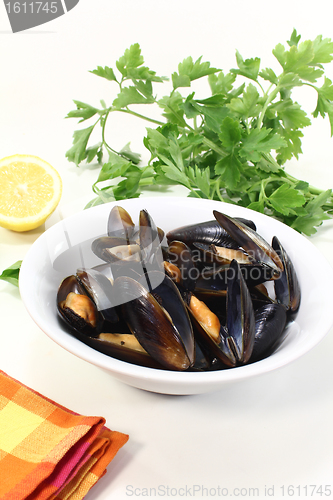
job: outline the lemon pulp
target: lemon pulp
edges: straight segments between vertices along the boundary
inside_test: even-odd
[[[16,155],[0,160],[0,226],[17,231],[27,231],[42,225],[49,216],[54,211],[60,200],[62,191],[62,184],[61,179],[57,171],[49,164],[43,160],[35,156],[29,155]]]

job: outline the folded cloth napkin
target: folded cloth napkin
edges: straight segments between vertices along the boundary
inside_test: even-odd
[[[98,480],[105,474],[107,466],[121,447],[128,441],[128,435],[108,429],[105,425],[105,419],[101,417],[92,417],[80,415],[69,410],[48,399],[0,371],[0,500],[7,500],[81,500]]]

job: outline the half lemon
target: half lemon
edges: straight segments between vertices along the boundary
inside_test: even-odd
[[[21,232],[30,230],[38,227],[43,224],[56,208],[60,200],[62,192],[62,182],[59,174],[52,166],[43,160],[35,156],[29,155],[14,155],[0,160],[0,226],[12,230]]]

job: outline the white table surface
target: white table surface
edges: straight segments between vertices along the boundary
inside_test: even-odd
[[[0,369],[50,398],[79,413],[105,416],[109,427],[130,434],[130,440],[109,467],[108,473],[88,495],[89,500],[123,499],[145,496],[152,498],[214,497],[277,498],[307,498],[329,498],[333,496],[333,331],[312,351],[290,365],[265,376],[235,383],[216,393],[186,397],[151,394],[122,384],[108,374],[67,352],[53,342],[34,324],[21,301],[18,289],[0,280],[1,341]],[[235,48],[245,57],[261,57],[263,67],[277,67],[270,50],[278,43],[286,41],[295,27],[305,40],[317,36],[332,37],[333,4],[323,0],[310,3],[290,0],[277,2],[235,0],[229,3],[222,0],[140,1],[80,0],[79,4],[67,14],[45,25],[12,35],[3,3],[0,7],[0,58],[1,62],[0,97],[0,157],[22,152],[37,155],[52,163],[62,176],[64,187],[63,196],[58,209],[45,226],[25,234],[14,233],[0,228],[0,271],[24,257],[31,245],[45,229],[62,217],[82,208],[93,195],[90,187],[97,177],[97,169],[89,167],[79,169],[66,161],[65,152],[70,146],[77,121],[64,119],[75,99],[98,105],[101,98],[111,103],[117,88],[87,72],[101,65],[115,66],[115,62],[132,43],[139,42],[147,65],[159,74],[170,76],[182,59],[190,55],[195,59],[202,55],[214,65],[227,70],[235,66]],[[324,189],[333,187],[333,147],[328,120],[319,118],[304,133],[303,154],[298,161],[291,161],[287,168],[292,174]],[[142,142],[146,124],[135,119],[118,117],[110,125],[110,141],[117,150],[130,140],[133,150],[144,153]],[[328,220],[310,240],[333,265],[333,222]],[[309,114],[315,107],[315,96],[310,89],[301,89],[296,97]],[[323,494],[313,494],[310,485],[323,486]],[[326,70],[326,75],[333,79],[333,63]]]

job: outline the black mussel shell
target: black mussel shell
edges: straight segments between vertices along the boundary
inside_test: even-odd
[[[108,236],[118,236],[130,240],[133,234],[135,225],[130,216],[128,212],[123,208],[119,206],[114,206],[110,212],[107,224],[107,228]]]
[[[140,279],[140,283],[146,287],[171,318],[173,324],[176,329],[185,348],[189,359],[192,365],[195,357],[195,352],[194,339],[192,327],[182,293],[183,287],[180,290],[168,276],[163,273],[155,271],[152,271]]]
[[[111,281],[102,273],[94,269],[77,269],[76,276],[94,302],[97,308],[105,320],[114,323],[118,322],[118,316],[115,307],[115,301],[113,295],[113,287]]]
[[[262,284],[249,288],[249,289],[253,305],[255,311],[265,304],[270,304],[275,302],[270,296],[264,284]]]
[[[167,368],[173,370],[185,370],[193,364],[195,355],[194,350],[194,341],[192,329],[185,306],[178,290],[170,278],[165,276],[160,286],[153,289],[151,294],[141,283],[127,277],[118,277],[115,282],[116,291],[123,303],[122,310],[130,329],[142,346],[154,359]],[[181,325],[178,330],[175,325]]]
[[[232,352],[230,352],[227,340],[227,332],[222,324],[218,325],[219,330],[218,337],[214,335],[214,338],[209,330],[211,325],[207,326],[203,320],[198,318],[192,306],[191,301],[193,294],[189,294],[187,301],[192,323],[194,328],[195,337],[200,346],[208,353],[209,353],[212,359],[218,358],[224,367],[233,367],[237,364],[235,358]],[[221,300],[221,305],[217,305],[222,309],[225,302],[221,297],[215,299],[219,301]],[[213,314],[217,314],[207,305],[204,299],[203,302]]]
[[[195,284],[195,292],[204,293],[208,295],[225,295],[227,289],[228,281],[230,274],[230,266],[220,266],[208,267],[208,266],[203,269]],[[239,266],[243,277],[248,287],[251,288],[264,283],[265,282],[271,280],[274,274],[274,270],[266,266],[256,263],[252,264],[242,264]]]
[[[61,317],[71,328],[73,330],[88,336],[97,336],[102,325],[103,320],[96,306],[83,287],[74,275],[72,275],[63,280],[59,287],[57,295],[57,310]],[[70,293],[75,294],[78,298],[82,298],[84,302],[84,307],[87,311],[86,318],[76,312],[66,301]]]
[[[274,350],[281,339],[286,326],[287,318],[286,309],[283,305],[274,303],[262,305],[258,310],[255,311],[255,334],[253,351],[249,362],[254,362],[269,356]]]
[[[216,363],[216,358],[212,356],[208,349],[207,349],[195,339],[195,360],[192,366],[187,371],[194,371],[199,372],[208,371],[215,369]]]
[[[235,357],[237,364],[244,364],[248,362],[252,353],[254,343],[255,329],[255,323],[253,306],[249,290],[242,275],[239,265],[235,260],[230,265],[230,272],[228,281],[227,298],[227,329],[229,346]]]
[[[213,212],[215,217],[219,223],[242,248],[255,260],[261,264],[270,267],[274,272],[274,277],[277,278],[283,270],[283,264],[276,252],[259,234],[241,222],[222,213],[215,210]]]
[[[193,253],[195,253],[195,258],[203,262],[210,264],[229,265],[231,261],[235,259],[241,264],[248,264],[254,261],[244,252],[240,249],[232,249],[212,244],[208,244],[197,242],[193,243],[194,248]]]
[[[91,246],[93,253],[101,259],[108,263],[112,263],[120,261],[129,261],[140,262],[141,260],[140,246],[136,243],[128,240],[124,238],[116,236],[104,236],[97,238],[93,241]]]
[[[84,342],[91,347],[107,355],[119,360],[146,367],[158,369],[166,369],[150,356],[141,346],[136,340],[135,336],[130,333],[101,333],[97,338],[83,339]]]
[[[128,341],[129,336],[134,337],[130,332],[126,333],[101,333],[95,337],[90,337],[79,331],[73,331],[71,328],[71,333],[80,341],[88,346],[101,353],[116,359],[133,364],[145,367],[160,369],[166,369],[156,361],[143,349],[138,349],[133,343]],[[123,342],[121,339],[123,337]]]
[[[182,241],[191,247],[195,242],[199,242],[207,244],[212,244],[224,246],[230,248],[238,249],[238,245],[232,237],[221,226],[216,220],[199,223],[180,227],[168,232],[166,236],[168,242],[175,240]],[[256,229],[255,224],[249,220],[240,218],[239,220],[250,227],[254,230]]]
[[[199,273],[192,255],[191,249],[183,242],[175,240],[169,243],[168,250],[168,262],[175,265],[179,269],[181,278],[181,282],[184,288],[190,291],[193,291],[195,287],[196,281],[198,279]]]
[[[294,319],[298,312],[300,306],[301,294],[300,286],[294,266],[288,254],[276,236],[274,236],[272,242],[272,246],[278,254],[282,261],[284,266],[284,270],[279,277],[274,283],[276,298],[277,302],[283,304],[287,310],[289,319]]]
[[[163,239],[161,232],[157,227],[153,219],[147,210],[141,210],[139,216],[139,239],[144,266],[150,266],[156,270],[161,270],[163,267],[163,256],[160,237]]]

